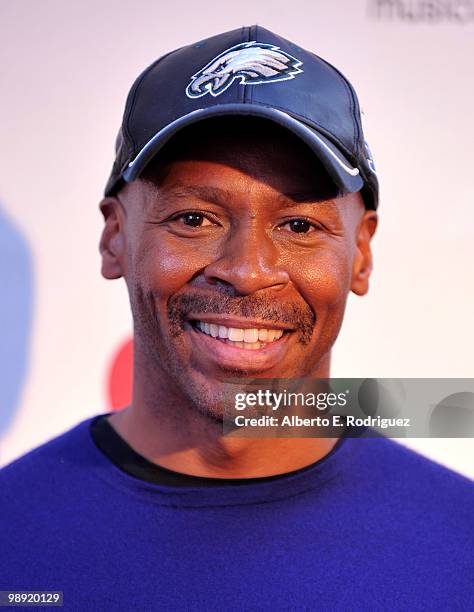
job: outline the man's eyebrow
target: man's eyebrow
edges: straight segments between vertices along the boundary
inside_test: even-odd
[[[164,197],[183,198],[183,199],[193,197],[205,201],[220,205],[224,205],[231,198],[231,194],[226,190],[220,188],[208,186],[193,186],[177,185],[167,190]]]

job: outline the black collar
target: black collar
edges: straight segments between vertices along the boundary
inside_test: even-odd
[[[272,481],[310,469],[311,465],[286,474],[255,478],[242,478],[234,479],[199,477],[176,472],[153,463],[135,451],[116,431],[107,419],[108,414],[102,414],[93,419],[90,426],[92,437],[97,447],[121,470],[139,479],[156,484],[173,487],[217,487],[243,485],[247,485]]]

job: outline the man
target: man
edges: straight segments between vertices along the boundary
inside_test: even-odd
[[[154,63],[137,79],[129,95],[117,144],[116,158],[101,207],[105,222],[100,244],[104,277],[126,279],[134,325],[134,380],[132,405],[113,415],[96,415],[1,470],[1,590],[63,591],[65,607],[72,610],[158,610],[467,609],[472,607],[473,488],[469,481],[382,437],[241,437],[223,434],[229,380],[329,378],[331,350],[341,326],[348,293],[366,294],[372,266],[371,241],[377,225],[378,187],[374,164],[363,136],[357,99],[350,82],[325,61],[256,25],[222,34],[171,53]]]

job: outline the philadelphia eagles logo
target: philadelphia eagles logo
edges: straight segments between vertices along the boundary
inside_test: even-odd
[[[248,84],[255,85],[293,79],[295,75],[303,72],[301,68],[302,62],[293,57],[276,46],[253,41],[253,42],[242,43],[228,49],[213,59],[205,66],[191,77],[191,81],[186,89],[187,97],[196,98],[209,94],[216,97],[223,93],[237,79],[244,85]]]

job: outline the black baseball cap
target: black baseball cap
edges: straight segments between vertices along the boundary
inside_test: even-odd
[[[354,88],[342,73],[320,57],[260,26],[255,25],[223,33],[173,51],[155,61],[135,81],[128,95],[121,128],[116,141],[116,156],[104,195],[113,195],[124,183],[135,180],[158,151],[180,130],[196,122],[218,116],[252,116],[270,120],[286,128],[302,139],[318,157],[342,194],[361,191],[367,209],[376,209],[378,205],[378,183],[372,155],[363,134],[359,104]]]

